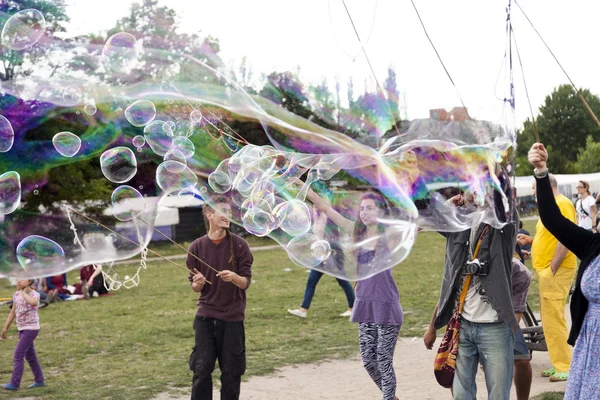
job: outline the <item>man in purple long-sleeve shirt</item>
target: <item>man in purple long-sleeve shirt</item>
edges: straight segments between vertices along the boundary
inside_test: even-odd
[[[196,316],[194,321],[195,337],[195,345],[190,360],[190,368],[194,373],[191,400],[212,400],[212,373],[218,358],[221,372],[221,400],[239,400],[241,379],[246,367],[244,323],[246,303],[246,291],[251,281],[251,267],[253,258],[246,241],[229,231],[231,208],[225,199],[215,199],[212,205],[204,204],[203,212],[208,234],[197,239],[191,244],[186,262],[190,272],[189,280],[194,291],[200,294]]]

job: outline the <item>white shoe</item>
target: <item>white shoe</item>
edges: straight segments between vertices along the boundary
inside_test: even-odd
[[[350,317],[352,313],[352,311],[348,310],[344,311],[346,312],[340,314],[340,317]]]
[[[307,316],[307,312],[299,310],[300,309],[295,309],[293,310],[289,309],[286,311],[291,314],[302,318],[306,318]]]

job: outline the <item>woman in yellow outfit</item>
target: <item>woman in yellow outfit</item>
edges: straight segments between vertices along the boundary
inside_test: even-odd
[[[536,226],[535,238],[521,234],[517,236],[518,245],[532,244],[531,255],[533,266],[539,280],[540,306],[542,323],[552,368],[543,371],[542,376],[550,377],[550,381],[567,381],[572,355],[572,348],[567,344],[568,334],[568,329],[566,324],[565,311],[566,302],[576,271],[577,262],[574,254],[566,249],[544,226],[540,219]],[[550,175],[550,181],[556,201],[562,215],[577,225],[577,215],[574,207],[570,200],[559,193],[556,179]],[[535,194],[535,181],[533,187]]]

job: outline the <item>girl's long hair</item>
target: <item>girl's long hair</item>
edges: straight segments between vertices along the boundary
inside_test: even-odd
[[[361,203],[365,200],[373,200],[377,208],[382,211],[382,217],[387,217],[389,214],[389,207],[387,202],[384,196],[380,193],[372,191],[369,191],[361,196]],[[362,241],[365,237],[366,232],[367,228],[361,219],[360,214],[356,221],[354,225],[353,238],[355,243]],[[377,223],[377,232],[381,234],[385,232],[385,225],[381,223]]]
[[[578,182],[581,183],[583,187],[588,195],[591,195],[590,189],[590,185],[587,181],[581,180]]]

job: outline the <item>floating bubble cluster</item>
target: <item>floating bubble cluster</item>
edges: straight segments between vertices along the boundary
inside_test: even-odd
[[[443,231],[465,230],[482,221],[500,227],[507,220],[512,199],[505,169],[514,137],[493,124],[472,120],[447,122],[427,119],[395,124],[385,97],[374,93],[335,115],[322,106],[315,115],[325,122],[320,125],[287,111],[280,105],[298,100],[300,104],[318,104],[286,75],[270,77],[261,95],[249,95],[230,75],[190,56],[144,47],[130,33],[118,32],[107,39],[104,45],[53,41],[66,60],[73,60],[57,77],[32,73],[25,84],[5,83],[0,128],[0,277],[34,277],[60,273],[86,264],[110,262],[138,255],[152,239],[160,203],[171,199],[195,205],[198,198],[210,204],[225,196],[233,208],[232,221],[253,235],[272,237],[296,264],[346,279],[362,279],[401,263],[410,253],[418,228]],[[11,17],[2,30],[2,42],[5,47],[26,49],[42,37],[45,22],[42,13],[26,10]],[[161,75],[131,73],[152,65],[166,65]],[[468,200],[460,208],[450,200],[457,194]],[[363,262],[366,252],[375,252],[371,262]],[[245,135],[263,144],[250,144]]]

